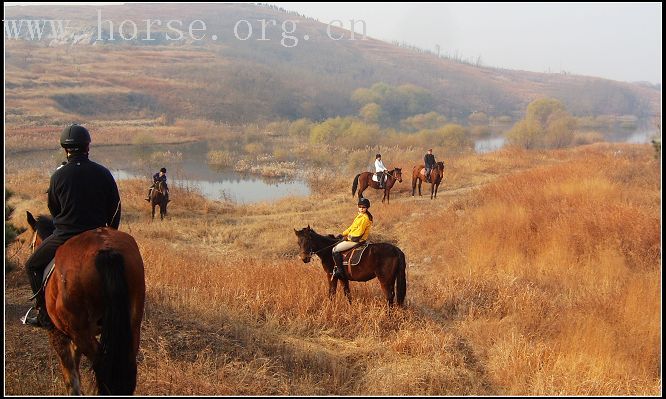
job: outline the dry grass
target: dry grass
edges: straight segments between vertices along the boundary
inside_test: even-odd
[[[462,156],[448,161],[444,189],[437,200],[410,197],[409,177],[397,185],[390,206],[381,206],[378,191],[368,193],[375,218],[373,239],[395,242],[406,253],[408,264],[407,309],[388,312],[377,281],[351,284],[354,301],[349,305],[340,293],[332,302],[327,299],[325,277],[317,260],[309,264],[301,263],[293,230],[309,224],[321,233],[338,233],[354,216],[349,175],[329,175],[312,196],[247,206],[206,200],[195,192],[173,187],[169,219],[150,223],[143,181],[120,181],[124,215],[121,228],[136,237],[146,266],[147,298],[137,394],[158,395],[658,395],[661,390],[660,168],[648,146],[594,145],[573,150],[546,152],[505,151],[479,156]],[[30,171],[7,177],[6,184],[14,193],[16,225],[23,225],[24,210],[46,211],[39,198],[49,178]],[[405,166],[414,158],[410,152],[390,149],[381,155]],[[17,359],[13,350],[7,354],[6,374],[14,376],[29,359]],[[7,276],[13,287],[29,290],[18,270]],[[7,394],[27,393],[16,379],[6,381]],[[60,394],[60,385],[55,383],[34,394]],[[16,347],[19,334],[9,334],[5,346]]]

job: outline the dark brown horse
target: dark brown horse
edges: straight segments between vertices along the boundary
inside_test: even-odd
[[[370,172],[362,172],[364,173],[357,174],[354,179],[352,189],[352,196],[356,193],[358,186],[358,198],[362,198],[362,193],[367,187],[371,187],[375,189],[380,189],[379,183],[372,180],[374,173]],[[386,171],[387,180],[384,189],[384,194],[382,200],[382,204],[385,199],[388,204],[390,201],[390,191],[396,181],[402,182],[401,168],[395,168],[390,171]]]
[[[404,253],[397,247],[388,243],[372,243],[365,251],[359,264],[352,267],[347,266],[345,270],[349,280],[341,280],[345,294],[351,303],[351,296],[349,286],[349,281],[368,281],[376,277],[379,281],[389,306],[393,305],[394,297],[397,290],[397,305],[403,306],[406,293],[406,263]],[[332,255],[332,248],[340,241],[332,235],[324,236],[318,234],[308,226],[300,230],[294,230],[297,237],[300,250],[300,257],[304,263],[308,263],[314,254],[320,258],[329,284],[329,297],[333,298],[336,293],[338,278],[333,277],[333,271],[334,263]]]
[[[156,182],[156,184],[151,193],[150,199],[150,203],[152,210],[151,216],[154,220],[155,211],[155,207],[159,206],[160,211],[160,215],[161,221],[167,214],[167,208],[168,202],[167,191],[168,189],[166,183],[162,181]]]
[[[58,248],[55,257],[55,268],[45,287],[45,297],[46,309],[54,326],[49,332],[50,343],[58,355],[65,383],[70,395],[82,395],[79,367],[81,354],[91,360],[99,394],[130,395],[135,391],[137,376],[137,364],[136,359],[139,348],[141,324],[144,310],[145,286],[143,261],[136,242],[129,234],[105,227],[84,232],[70,239]],[[53,230],[52,218],[42,215],[36,219],[28,212],[28,221],[33,231],[33,249]]]
[[[443,177],[444,163],[440,161],[436,163],[435,167],[431,170],[430,174],[431,192],[431,199],[436,198],[438,188],[441,182]],[[425,165],[417,165],[413,167],[412,180],[412,196],[414,196],[418,180],[418,188],[419,196],[421,196],[421,185],[423,181],[426,181],[425,170]]]

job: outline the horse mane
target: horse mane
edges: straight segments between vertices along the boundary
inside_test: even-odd
[[[309,230],[310,233],[313,238],[319,238],[332,242],[337,240],[337,238],[332,234],[322,235],[318,233],[312,228],[308,226],[308,227],[302,229],[298,232],[303,232]]]
[[[51,235],[55,229],[52,217],[44,214],[39,214],[35,220],[35,224],[36,230],[39,236],[45,238]]]

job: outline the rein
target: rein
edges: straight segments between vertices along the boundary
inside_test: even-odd
[[[394,181],[398,181],[398,179],[390,172],[395,172],[395,169],[391,171],[388,171],[387,169],[386,174],[392,178],[393,178]]]
[[[330,245],[320,249],[316,251],[310,250],[310,255],[317,254],[322,251],[326,249],[330,248],[342,242],[342,240],[338,241],[336,241],[336,242]]]

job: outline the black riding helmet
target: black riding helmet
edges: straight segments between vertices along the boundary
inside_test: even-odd
[[[366,208],[370,208],[370,201],[366,198],[362,198],[364,197],[360,198],[358,202],[358,206],[365,206]]]
[[[91,141],[90,134],[86,128],[77,124],[73,124],[66,127],[61,134],[60,143],[62,147],[67,149],[74,150],[81,150],[88,147]]]
[[[160,172],[166,173],[167,172],[166,167],[165,169],[164,167],[160,169]]]
[[[376,154],[376,159],[381,158],[381,154]]]

